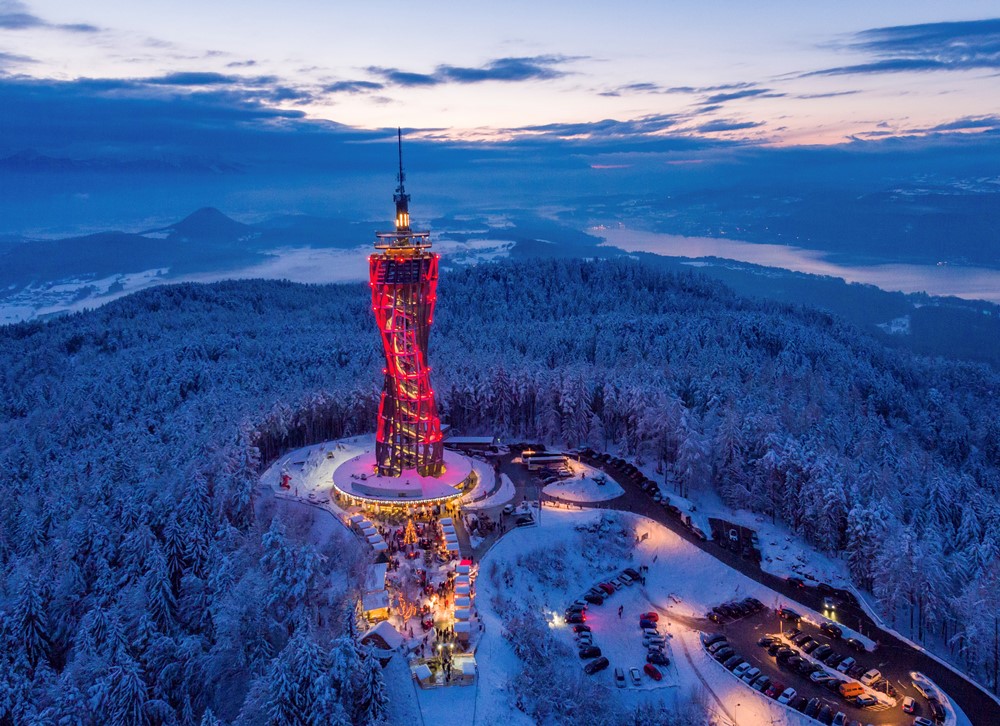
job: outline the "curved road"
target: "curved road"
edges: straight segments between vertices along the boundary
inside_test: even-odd
[[[978,686],[920,650],[880,627],[859,607],[845,602],[838,610],[838,621],[880,643],[878,651],[891,650],[904,652],[908,670],[920,671],[929,677],[957,703],[975,726],[1000,724],[1000,703]],[[656,503],[636,485],[617,476],[614,471],[607,471],[625,490],[624,494],[612,500],[586,504],[572,503],[579,507],[612,509],[636,513],[656,521],[733,569],[779,593],[790,601],[800,603],[819,612],[823,610],[823,596],[813,587],[793,587],[785,579],[761,570],[758,563],[749,561],[709,541],[703,541],[660,505]],[[541,487],[524,466],[512,464],[506,456],[500,469],[511,477],[520,492],[539,494]],[[560,501],[547,495],[541,494],[545,500]],[[587,462],[597,467],[598,462]]]

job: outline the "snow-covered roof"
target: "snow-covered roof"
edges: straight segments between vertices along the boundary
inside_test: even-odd
[[[350,517],[349,520],[352,524],[357,524],[361,522],[365,519],[363,515],[359,514],[355,514]]]
[[[470,589],[469,585],[458,585],[455,589],[456,595],[469,595]]]
[[[465,659],[460,662],[461,671],[463,675],[474,675],[476,671],[476,662],[471,659]]]
[[[446,542],[446,551],[459,551],[459,546],[457,542],[451,541]]]
[[[373,592],[385,589],[386,578],[388,567],[388,563],[373,564],[369,566],[366,574],[365,587],[365,592]]]
[[[425,664],[419,664],[414,670],[416,677],[421,681],[427,680],[431,678],[432,674],[430,668]]]
[[[370,636],[375,635],[379,636],[386,644],[391,649],[397,649],[403,642],[403,637],[393,626],[389,621],[382,621],[369,630],[362,638],[363,641]]]
[[[468,622],[456,622],[453,627],[454,632],[459,633],[469,633],[471,630],[471,624]]]
[[[463,564],[459,564],[456,569],[458,573],[460,573],[463,575],[467,575],[470,573],[471,569],[470,565],[464,564],[463,560]]]
[[[383,541],[380,541],[372,545],[373,550],[376,552],[383,552],[388,549],[388,545]]]
[[[453,524],[453,519],[450,517],[446,517],[439,520],[442,525],[451,524]]]
[[[375,459],[373,453],[366,453],[345,461],[333,473],[334,488],[349,496],[372,501],[410,504],[422,502],[439,501],[461,496],[460,485],[472,474],[472,464],[468,458],[447,450],[444,454],[444,472],[439,476],[421,476],[415,469],[404,471],[401,476],[380,476],[375,473]]]
[[[369,544],[375,544],[384,541],[382,537],[377,533],[367,534],[367,540]]]
[[[384,609],[389,607],[389,595],[386,590],[382,590],[365,594],[362,599],[362,607],[365,612],[376,610]]]
[[[456,597],[455,602],[455,607],[466,607],[466,608],[471,606],[471,597],[463,597],[459,596],[461,597]]]
[[[458,620],[470,620],[471,612],[469,608],[456,608],[455,613],[455,618]]]
[[[455,585],[471,585],[469,574],[460,574],[455,579]]]

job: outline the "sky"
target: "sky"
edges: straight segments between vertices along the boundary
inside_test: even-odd
[[[810,3],[776,0],[746,3],[703,0],[696,2],[436,2],[432,3],[226,0],[145,0],[133,3],[0,0],[0,89],[46,81],[49,94],[85,94],[96,103],[139,97],[229,105],[241,113],[255,107],[270,124],[292,119],[327,122],[363,130],[404,126],[411,135],[434,139],[495,141],[531,137],[585,138],[598,133],[627,137],[674,136],[778,146],[820,144],[928,133],[975,133],[1000,127],[1000,5],[974,0]]]

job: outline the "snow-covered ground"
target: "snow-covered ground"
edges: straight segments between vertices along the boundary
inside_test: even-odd
[[[516,491],[513,483],[506,474],[501,474],[501,484],[499,488],[495,493],[483,500],[476,502],[467,503],[463,501],[462,509],[470,510],[481,510],[488,509],[505,504],[511,500],[514,496]]]
[[[613,513],[627,530],[623,540],[611,543],[606,533],[579,532],[576,527],[600,522],[603,513],[592,511],[570,512],[547,508],[540,526],[514,530],[502,538],[481,562],[477,602],[487,629],[477,652],[480,674],[477,722],[514,718],[524,723],[524,715],[512,707],[506,688],[522,666],[502,634],[511,603],[546,614],[555,639],[572,647],[572,630],[558,618],[566,606],[594,584],[628,566],[648,565],[645,586],[638,584],[619,591],[602,606],[592,606],[587,614],[594,642],[611,660],[611,668],[588,678],[588,686],[603,689],[605,697],[625,711],[647,699],[673,706],[697,699],[705,701],[710,710],[739,723],[806,724],[804,718],[753,692],[701,652],[697,630],[686,623],[720,602],[739,596],[753,595],[770,605],[781,605],[778,594],[733,571],[656,522],[630,514]],[[659,685],[642,675],[642,687],[615,688],[613,681],[614,667],[641,668],[645,661],[637,620],[639,613],[654,608],[660,612],[660,629],[666,634],[671,665],[664,669],[664,679]],[[565,659],[579,673],[582,665],[572,648]],[[636,545],[635,538],[645,534],[650,536]],[[623,606],[623,616],[618,618],[618,607]]]
[[[616,498],[622,495],[624,491],[620,485],[612,478],[599,470],[577,461],[569,460],[566,465],[573,473],[573,478],[557,481],[544,487],[543,492],[547,495],[568,501],[582,503],[604,501]]]
[[[946,716],[944,726],[972,726],[971,722],[964,712],[927,676],[918,672],[910,672],[912,684],[926,696],[936,698],[944,708]]]

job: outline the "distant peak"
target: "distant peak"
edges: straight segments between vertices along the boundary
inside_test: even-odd
[[[179,222],[167,228],[171,237],[179,237],[191,239],[236,239],[245,235],[250,231],[249,227],[230,218],[214,207],[204,207],[194,212]]]

